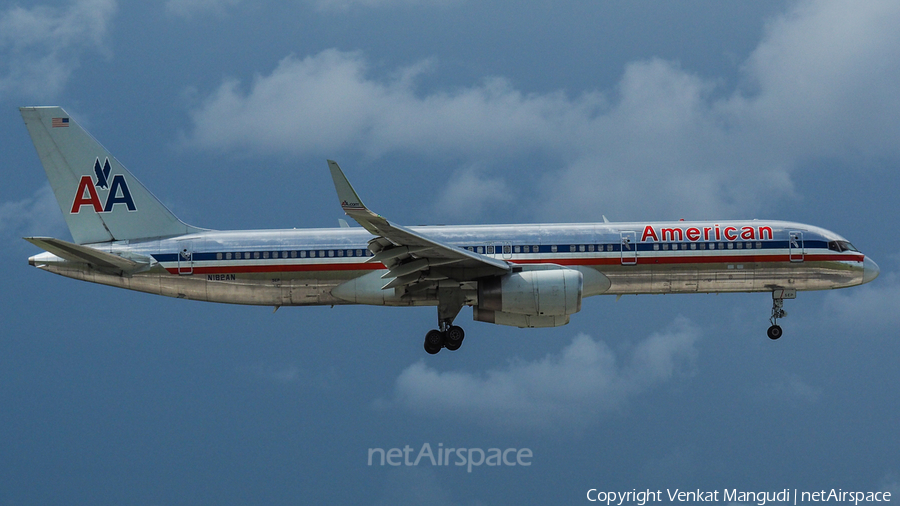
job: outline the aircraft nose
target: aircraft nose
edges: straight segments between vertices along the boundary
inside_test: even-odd
[[[864,259],[863,268],[864,266],[863,275],[863,283],[867,283],[877,278],[880,273],[880,270],[877,264],[867,256]]]

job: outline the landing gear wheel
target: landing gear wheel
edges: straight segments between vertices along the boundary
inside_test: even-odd
[[[430,354],[437,354],[444,346],[444,340],[445,342],[444,334],[437,330],[431,330],[425,335],[424,347],[425,351]]]
[[[444,346],[449,350],[454,351],[460,348],[465,336],[465,332],[460,326],[450,326],[445,334]]]
[[[773,325],[768,328],[767,332],[767,336],[772,340],[776,340],[780,338],[783,333],[782,328],[778,325]]]

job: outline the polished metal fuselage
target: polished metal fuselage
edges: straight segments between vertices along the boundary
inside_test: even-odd
[[[580,270],[584,275],[584,295],[745,292],[771,291],[775,289],[822,290],[862,284],[864,255],[856,251],[833,251],[827,244],[844,238],[824,229],[794,222],[754,221],[447,226],[410,227],[417,232],[438,241],[523,266],[549,264]],[[45,252],[30,259],[32,264],[50,272],[77,279],[166,296],[214,302],[278,306],[345,304],[349,301],[333,296],[332,289],[350,280],[387,272],[384,265],[367,261],[372,255],[366,248],[372,236],[362,228],[235,231],[206,231],[179,237],[140,242],[95,244],[89,246],[109,253],[142,255],[153,259],[145,271],[128,275],[104,272],[89,265],[67,261]],[[438,303],[435,289],[405,295],[401,289],[392,289],[379,303],[387,305],[434,305]]]

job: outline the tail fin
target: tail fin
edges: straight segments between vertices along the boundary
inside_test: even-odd
[[[21,107],[20,111],[24,120],[75,243],[80,244],[168,237],[196,232],[202,230],[181,222],[101,145],[83,129],[60,107]]]

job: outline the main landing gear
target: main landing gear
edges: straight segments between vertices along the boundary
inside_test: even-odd
[[[443,330],[434,329],[429,331],[425,337],[424,347],[426,352],[430,354],[436,354],[443,348],[453,351],[457,350],[461,346],[465,336],[465,332],[461,327],[453,325],[442,324]]]
[[[771,325],[767,331],[767,336],[772,340],[778,340],[783,334],[782,328],[777,323],[777,319],[786,317],[787,313],[783,308],[783,303],[784,299],[792,299],[796,298],[796,290],[792,289],[777,289],[772,291],[773,303],[770,321]]]
[[[430,354],[437,354],[443,348],[454,351],[460,348],[465,336],[465,332],[460,326],[451,325],[465,303],[465,298],[460,290],[438,290],[438,297],[439,301],[438,308],[438,319],[439,329],[429,331],[425,337],[424,347],[426,352]]]

